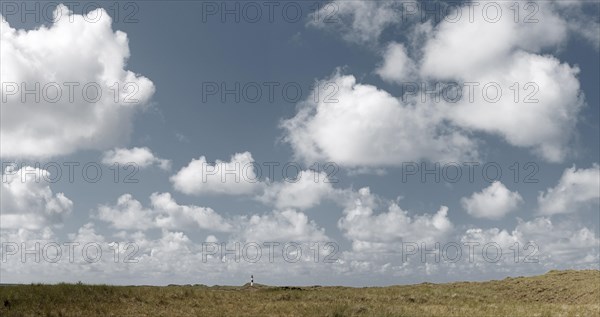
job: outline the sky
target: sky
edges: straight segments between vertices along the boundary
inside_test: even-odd
[[[495,279],[544,273],[553,269],[600,269],[600,58],[600,3],[596,1],[555,1],[523,2],[497,1],[257,1],[2,2],[0,32],[0,157],[2,165],[0,200],[0,283],[67,282],[160,285],[175,284],[242,285],[253,275],[257,283],[276,285],[339,285],[360,286]]]

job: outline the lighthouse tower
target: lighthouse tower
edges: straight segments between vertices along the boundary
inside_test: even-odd
[[[251,275],[251,279],[250,284],[251,288],[253,285],[253,279],[254,281],[253,275]]]

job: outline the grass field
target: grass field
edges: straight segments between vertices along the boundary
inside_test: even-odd
[[[424,284],[400,286],[359,288],[339,287],[273,287],[261,285],[236,287],[195,285],[158,287],[148,286],[119,286],[72,284],[44,285],[0,285],[0,316],[583,316],[600,316],[600,270],[581,271],[552,271],[542,276],[511,278],[497,281],[481,282],[462,282],[443,284]]]

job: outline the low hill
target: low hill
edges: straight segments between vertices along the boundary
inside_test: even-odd
[[[416,285],[360,288],[340,287],[278,287],[256,284],[237,287],[232,286],[176,285],[162,287],[148,286],[120,286],[69,284],[47,285],[0,285],[0,316],[600,316],[600,270],[580,271],[551,271],[544,275],[531,277],[507,278],[503,280],[483,282],[461,282],[442,284],[425,283]]]

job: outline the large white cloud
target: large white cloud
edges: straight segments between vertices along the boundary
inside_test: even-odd
[[[475,192],[469,197],[464,197],[461,199],[461,203],[464,209],[471,215],[478,218],[499,219],[503,217],[507,214],[516,210],[519,204],[523,202],[521,195],[517,191],[511,192],[505,185],[498,181],[495,181],[480,192]]]
[[[423,47],[419,70],[423,78],[431,80],[452,80],[461,83],[476,83],[480,86],[474,88],[473,99],[463,90],[463,97],[457,103],[450,103],[444,111],[447,118],[457,125],[473,131],[481,131],[501,136],[511,145],[531,149],[547,161],[562,162],[569,152],[569,143],[572,139],[579,111],[584,103],[577,77],[579,69],[564,63],[549,55],[538,55],[542,49],[555,48],[567,40],[568,24],[553,8],[552,4],[539,2],[538,23],[527,23],[522,16],[517,24],[512,15],[503,14],[497,22],[486,21],[483,17],[477,17],[473,23],[465,18],[457,22],[441,21],[429,35]],[[510,12],[509,3],[500,1],[499,5],[503,12]],[[499,100],[495,100],[496,90],[499,86],[502,90]],[[483,86],[493,84],[491,89],[484,91]]]
[[[102,159],[102,163],[109,165],[116,163],[123,165],[130,163],[134,163],[141,168],[145,168],[155,164],[160,168],[164,170],[170,169],[172,163],[168,160],[164,159],[155,156],[149,148],[145,147],[135,147],[130,149],[124,148],[117,148],[104,152]]]
[[[2,16],[1,21],[0,47],[2,58],[1,76],[3,81],[2,90],[1,129],[2,157],[48,157],[68,154],[81,149],[105,149],[124,143],[128,138],[132,128],[132,117],[135,111],[147,104],[154,91],[153,83],[148,79],[124,68],[130,55],[127,35],[120,31],[112,31],[110,16],[102,9],[89,15],[99,17],[98,21],[86,21],[83,16],[74,14],[62,5],[58,5],[54,14],[61,17],[48,27],[44,26],[29,31],[13,29]],[[38,84],[40,101],[36,102],[34,95],[23,95],[24,89],[31,90]],[[88,90],[84,98],[83,87]],[[57,91],[63,93],[57,97]],[[102,95],[97,95],[97,89]]]
[[[62,193],[53,193],[49,182],[52,178],[49,172],[43,169],[35,168],[29,166],[25,166],[18,170],[7,168],[2,176],[2,183],[0,189],[0,224],[2,229],[21,229],[38,230],[48,226],[58,226],[62,225],[64,217],[70,214],[73,208],[73,202]]]
[[[587,206],[594,206],[598,207],[600,200],[600,168],[598,164],[594,164],[592,167],[585,169],[573,167],[565,169],[557,185],[553,188],[549,188],[544,192],[540,192],[538,199],[538,213],[547,215],[558,214],[573,213],[578,211]]]
[[[552,57],[519,52],[512,55],[508,63],[500,66],[496,71],[478,79],[481,84],[496,82],[503,88],[503,94],[498,102],[486,102],[481,93],[476,95],[474,102],[469,102],[465,99],[455,105],[450,105],[449,118],[462,127],[500,135],[511,145],[530,148],[543,159],[552,162],[563,162],[570,151],[569,144],[574,135],[578,114],[583,104],[579,82],[576,77],[579,70],[562,63]],[[519,83],[519,102],[514,102],[514,95],[508,88],[515,83]],[[538,91],[533,97],[536,101],[528,103],[523,101],[533,91]],[[527,86],[529,82],[536,84]],[[503,76],[500,72],[507,72]]]
[[[174,175],[170,179],[175,189],[183,193],[196,195],[203,194],[223,194],[232,195],[249,194],[253,193],[261,187],[260,181],[254,170],[255,164],[253,156],[248,152],[234,154],[229,162],[218,160],[213,163],[207,162],[206,157],[202,156],[198,159],[194,159],[185,167],[180,170]]]
[[[412,82],[425,85],[427,90],[434,88],[434,84],[450,82],[457,83],[462,87],[462,97],[454,102],[433,102],[431,95],[423,100],[424,91],[418,92],[419,98],[408,98],[405,90],[404,100],[408,99],[413,111],[403,105],[404,111],[386,112],[394,102],[390,95],[371,86],[360,84],[352,85],[351,94],[342,84],[336,96],[341,96],[339,105],[320,103],[309,111],[303,105],[294,119],[287,121],[288,141],[298,156],[313,158],[319,156],[334,160],[337,156],[339,163],[347,165],[389,165],[401,159],[423,159],[442,160],[476,151],[475,140],[467,137],[470,133],[481,132],[499,136],[511,145],[529,149],[545,160],[552,162],[562,162],[568,157],[576,129],[578,114],[585,103],[577,77],[579,68],[563,63],[553,56],[542,54],[567,42],[573,21],[561,15],[553,2],[537,2],[539,10],[535,15],[537,23],[528,23],[524,14],[519,15],[519,21],[515,23],[508,1],[488,5],[499,6],[503,13],[498,21],[493,21],[493,9],[488,10],[489,15],[483,16],[482,5],[477,6],[475,18],[471,21],[469,4],[461,6],[462,17],[456,21],[445,19],[433,27],[431,21],[415,25],[406,37],[413,42],[408,45],[391,41],[384,50],[383,61],[375,71],[385,81],[399,83]],[[366,16],[382,22],[377,28],[377,34],[391,24],[406,22],[404,18],[391,21],[378,17],[380,9],[389,5],[386,1],[380,5],[352,1],[340,15],[349,17],[355,22]],[[410,142],[417,137],[395,126],[390,128],[389,121],[421,136],[423,143]],[[374,155],[370,161],[361,161],[355,148]],[[359,114],[364,118],[360,124],[374,124],[367,129],[360,129],[356,119]],[[350,145],[338,138],[346,134],[357,140]],[[379,94],[358,94],[367,86]],[[363,105],[371,111],[357,112],[358,105]],[[495,100],[496,86],[502,90],[499,99]],[[450,152],[439,143],[452,144]],[[406,154],[401,157],[393,154],[399,149]],[[386,140],[396,140],[392,146]],[[348,34],[342,28],[342,37]],[[339,144],[338,148],[326,142]],[[334,131],[338,139],[331,137]],[[463,134],[458,129],[469,131]],[[438,87],[438,94],[444,92]],[[361,146],[367,143],[373,146]]]
[[[540,23],[515,23],[511,17],[504,16],[498,23],[491,23],[480,19],[478,24],[462,20],[457,23],[442,22],[435,29],[424,46],[420,70],[422,76],[439,80],[453,80],[479,84],[474,89],[473,100],[465,95],[456,103],[449,104],[446,110],[448,118],[461,127],[500,135],[509,143],[515,146],[532,148],[537,154],[548,161],[557,162],[563,161],[569,151],[568,144],[573,135],[578,113],[583,104],[578,78],[579,69],[563,63],[551,56],[536,54],[543,48],[554,46],[564,42],[567,32],[566,22],[542,4]],[[496,88],[484,91],[483,87],[490,84],[502,88],[501,97],[495,100]],[[529,128],[518,129],[525,126]]]
[[[453,161],[477,157],[476,144],[462,131],[443,122],[443,118],[435,107],[419,103],[413,99],[403,100],[373,86],[357,83],[354,76],[335,73],[326,83],[335,83],[337,90],[335,100],[321,99],[316,103],[310,98],[302,103],[295,117],[282,122],[282,126],[285,130],[285,139],[294,149],[295,154],[308,162],[320,160],[332,161],[340,165],[352,167],[398,165],[404,162],[426,159],[432,160]]]

